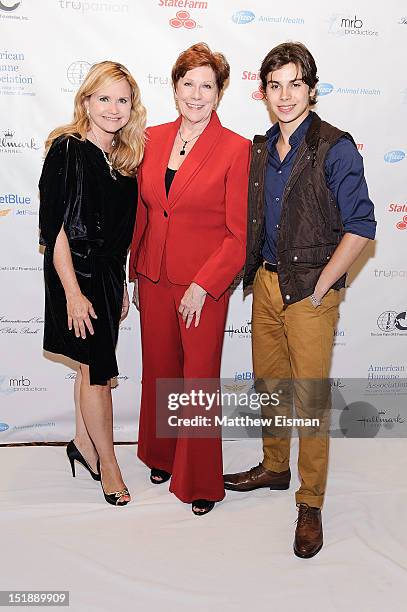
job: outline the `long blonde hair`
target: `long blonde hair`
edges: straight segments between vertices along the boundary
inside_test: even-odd
[[[50,133],[45,143],[45,152],[47,153],[54,140],[61,136],[70,136],[85,140],[90,129],[90,123],[85,106],[85,99],[103,87],[111,83],[126,79],[131,89],[131,111],[128,123],[114,135],[114,147],[109,157],[113,166],[117,171],[126,176],[134,176],[143,157],[145,142],[146,111],[141,101],[139,88],[136,82],[126,67],[119,63],[110,61],[103,61],[92,66],[76,94],[74,101],[74,116],[72,122],[55,129]]]

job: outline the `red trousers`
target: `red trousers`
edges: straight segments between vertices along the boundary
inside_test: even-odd
[[[207,294],[199,325],[195,329],[193,320],[190,329],[186,328],[178,309],[187,286],[171,284],[166,275],[164,254],[160,278],[156,284],[139,274],[139,285],[143,365],[142,386],[138,449],[138,457],[150,468],[162,469],[172,474],[170,489],[181,501],[189,503],[197,499],[218,501],[224,498],[222,451],[221,437],[186,437],[161,438],[156,436],[156,379],[192,379],[205,378],[218,379],[220,375],[220,363],[229,297],[228,290],[217,302]],[[163,406],[162,410],[168,410],[168,406]]]

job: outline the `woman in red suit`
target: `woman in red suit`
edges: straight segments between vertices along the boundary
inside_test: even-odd
[[[224,495],[221,440],[219,435],[200,437],[187,436],[159,437],[156,430],[156,379],[218,379],[229,295],[229,286],[243,265],[245,256],[247,194],[250,151],[250,141],[223,127],[215,111],[225,82],[229,76],[229,66],[223,54],[212,52],[206,44],[199,43],[182,52],[172,70],[174,93],[180,115],[176,121],[148,129],[144,159],[139,175],[140,194],[130,262],[130,279],[135,281],[134,301],[140,310],[143,360],[142,393],[138,450],[138,456],[151,470],[150,480],[157,485],[171,478],[170,490],[183,502],[191,503],[194,514],[207,514]],[[168,414],[168,405],[157,408]]]

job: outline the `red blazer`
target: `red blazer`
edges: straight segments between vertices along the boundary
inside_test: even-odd
[[[174,140],[181,122],[180,117],[174,122],[149,128],[144,158],[139,173],[139,197],[135,229],[131,250],[129,274],[132,280],[140,273],[155,282],[159,279],[163,253],[165,247],[167,278],[174,284],[188,285],[192,282],[199,284],[216,300],[224,293],[243,266],[245,258],[248,179],[251,147],[250,141],[222,126],[214,111],[210,122],[175,175],[167,199],[165,187],[165,174]]]

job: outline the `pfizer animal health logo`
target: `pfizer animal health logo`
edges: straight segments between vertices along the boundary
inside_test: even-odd
[[[243,10],[235,12],[232,16],[232,21],[236,24],[240,25],[247,24],[251,22],[255,19],[255,15],[252,11],[244,10]]]
[[[317,90],[318,96],[324,96],[329,94],[333,92],[334,87],[332,84],[328,83],[319,83],[317,86]]]
[[[90,62],[84,61],[76,61],[71,63],[67,70],[67,78],[70,83],[75,86],[79,86],[81,85],[91,66]]]
[[[9,425],[5,423],[0,423],[0,433],[8,430],[9,429]]]
[[[177,11],[175,18],[170,19],[169,24],[174,28],[178,28],[193,29],[197,27],[197,22],[193,19],[188,11]]]
[[[405,157],[405,152],[402,150],[394,150],[387,152],[384,156],[384,161],[387,163],[396,163],[402,161]]]

